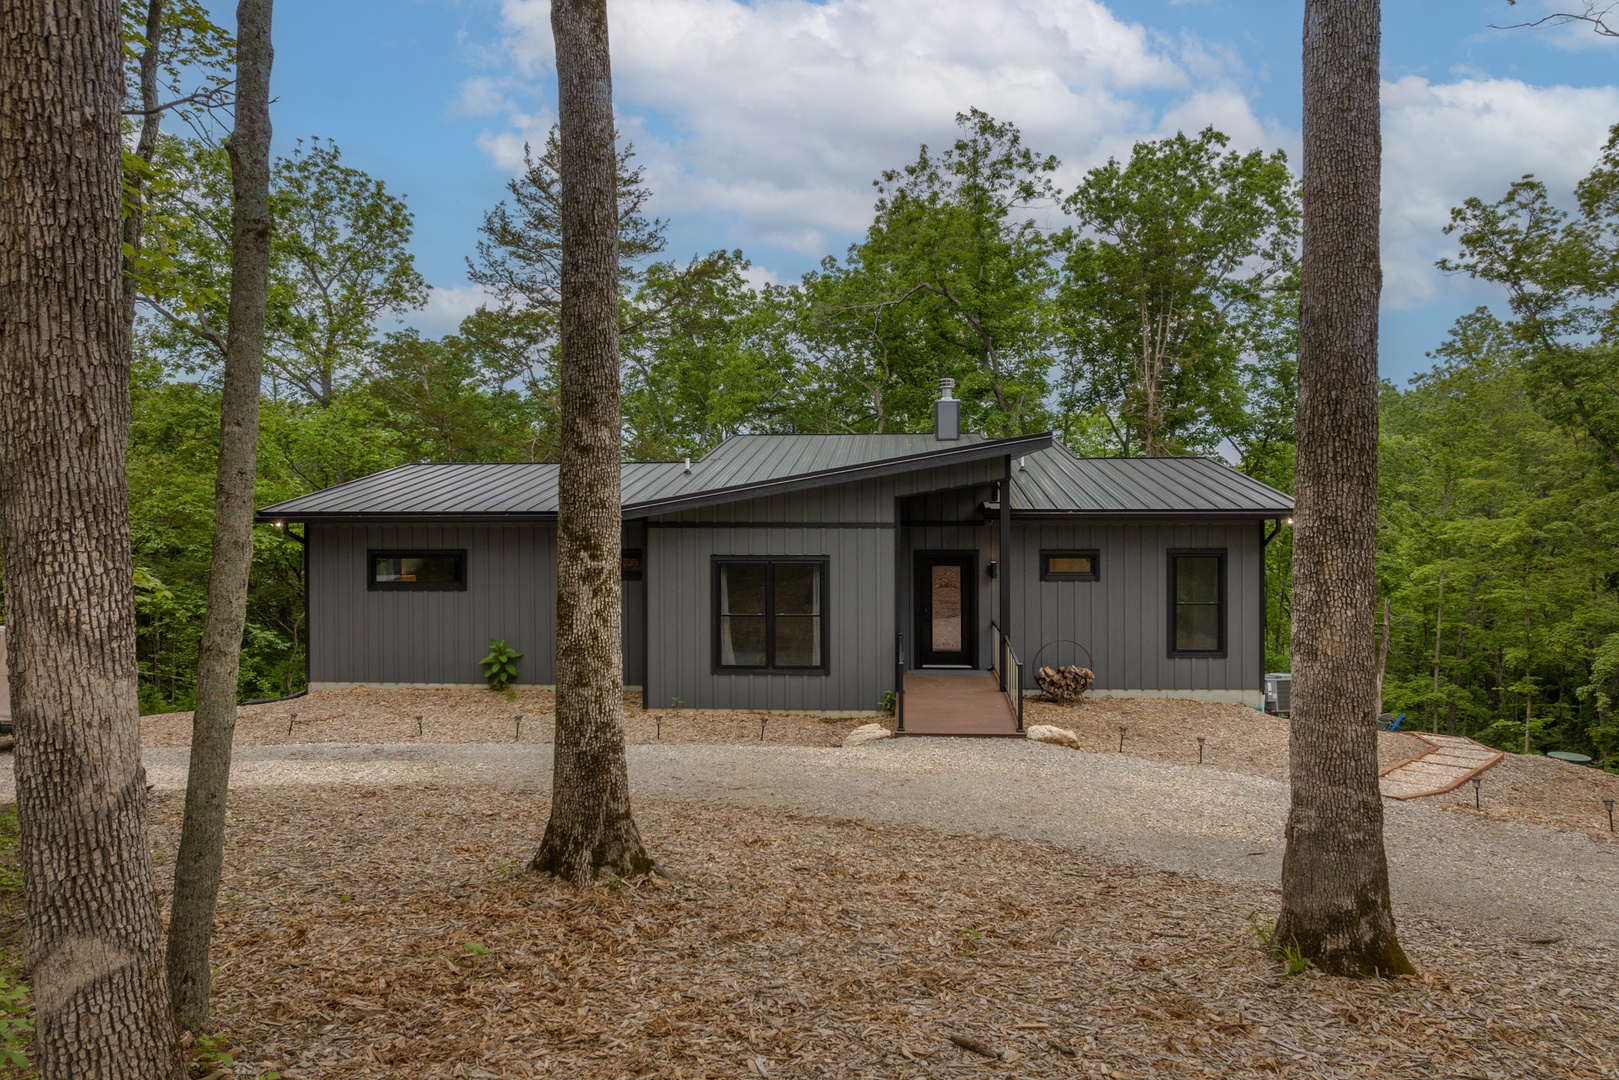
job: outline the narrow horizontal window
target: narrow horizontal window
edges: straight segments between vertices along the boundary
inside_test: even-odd
[[[716,669],[745,669],[775,671],[826,671],[827,560],[753,560],[716,560],[714,566],[714,648]]]
[[[1174,656],[1223,656],[1226,651],[1226,556],[1224,549],[1169,552],[1170,636],[1170,653]]]
[[[368,552],[368,588],[374,590],[465,590],[467,555],[465,550],[413,551],[373,551]]]
[[[628,581],[637,581],[642,580],[644,575],[643,554],[642,549],[626,549],[622,552],[621,565],[621,579]]]
[[[1041,564],[1041,579],[1048,581],[1095,581],[1099,579],[1099,553],[1095,550],[1076,550],[1058,551],[1042,550],[1040,554]]]

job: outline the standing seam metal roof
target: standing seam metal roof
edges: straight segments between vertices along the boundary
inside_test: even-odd
[[[733,436],[688,468],[683,462],[625,462],[621,468],[622,501],[626,511],[662,512],[683,505],[729,501],[778,490],[829,484],[876,469],[904,471],[1009,453],[1020,456],[1014,470],[1013,511],[1020,513],[1191,513],[1280,514],[1292,512],[1291,498],[1218,462],[1202,458],[1080,459],[1049,443],[1049,435],[997,441],[970,434],[953,443],[940,443],[930,434]],[[553,463],[434,463],[402,466],[264,508],[260,519],[379,518],[457,516],[511,518],[555,516],[558,496],[558,466]]]

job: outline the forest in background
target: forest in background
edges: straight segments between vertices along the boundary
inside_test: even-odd
[[[671,258],[646,178],[626,145],[620,166],[625,457],[697,457],[733,433],[926,431],[939,377],[955,378],[967,428],[997,436],[1049,430],[1079,455],[1212,455],[1269,484],[1291,491],[1297,309],[1298,184],[1282,153],[1236,150],[1214,129],[1137,144],[1128,158],[1091,169],[1072,192],[1057,187],[1058,161],[1024,145],[1017,127],[973,109],[958,116],[959,138],[877,177],[872,220],[862,239],[790,285],[760,284],[739,250]],[[1384,706],[1427,728],[1460,732],[1508,749],[1582,749],[1608,761],[1619,739],[1619,326],[1619,151],[1613,141],[1573,199],[1526,177],[1493,203],[1485,192],[1452,213],[1458,254],[1441,267],[1498,285],[1505,315],[1480,310],[1460,322],[1409,387],[1383,387],[1378,632],[1385,665]],[[260,506],[410,461],[554,461],[557,435],[558,194],[555,137],[536,149],[469,244],[468,273],[492,301],[437,339],[400,325],[430,293],[409,254],[413,218],[405,201],[321,139],[306,139],[274,164],[272,276],[257,499]],[[143,713],[191,707],[209,554],[230,228],[228,158],[199,113],[186,134],[164,136],[143,176],[149,215],[135,283],[140,297],[129,468]],[[240,679],[243,699],[299,690],[304,673],[302,549],[280,531],[258,529]],[[1285,528],[1268,550],[1267,669],[1288,670],[1290,535]],[[178,37],[170,75],[228,56],[229,44],[202,18]]]

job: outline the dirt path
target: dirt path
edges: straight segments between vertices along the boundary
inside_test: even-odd
[[[893,740],[857,750],[693,745],[629,747],[630,774],[638,797],[706,801],[876,822],[925,826],[960,835],[1000,836],[1099,851],[1125,861],[1234,883],[1269,884],[1279,879],[1287,788],[1281,781],[1121,755],[1088,753],[1014,740]],[[1479,926],[1522,939],[1557,937],[1619,943],[1619,847],[1566,831],[1472,817],[1426,805],[1385,803],[1393,885],[1399,906],[1451,926]],[[549,788],[551,758],[549,746],[393,744],[369,746],[319,745],[238,748],[235,786],[242,789],[338,785],[373,787],[406,784],[543,792]],[[166,747],[145,752],[150,781],[161,790],[183,786],[185,750]],[[10,798],[10,772],[0,778],[0,799]]]

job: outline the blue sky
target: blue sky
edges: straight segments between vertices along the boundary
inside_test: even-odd
[[[671,255],[742,247],[764,278],[790,282],[826,253],[841,253],[868,223],[874,175],[913,158],[918,144],[949,141],[955,113],[974,105],[1020,125],[1028,143],[1065,161],[1067,182],[1140,139],[1216,124],[1240,147],[1283,148],[1297,161],[1301,3],[1270,0],[648,0],[610,0],[618,114],[657,191],[653,210],[670,220]],[[415,216],[414,255],[435,290],[430,306],[410,320],[431,332],[447,332],[482,299],[464,277],[481,214],[501,198],[525,139],[539,139],[555,114],[547,0],[280,0],[275,16],[274,120],[279,150],[310,134],[336,139],[348,160],[406,196]],[[1497,298],[1487,289],[1433,272],[1447,209],[1472,193],[1493,198],[1521,173],[1536,172],[1564,194],[1594,162],[1609,125],[1619,121],[1619,49],[1581,29],[1491,30],[1548,9],[1549,0],[1384,0],[1385,145],[1383,371],[1400,380],[1421,369],[1458,314]],[[218,4],[215,13],[228,26],[234,6]]]

